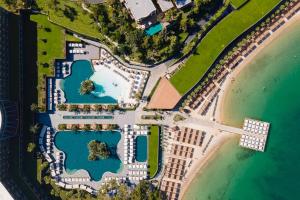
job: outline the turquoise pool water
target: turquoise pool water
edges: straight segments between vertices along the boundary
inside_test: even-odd
[[[122,165],[120,160],[116,153],[117,145],[121,138],[121,134],[116,131],[99,131],[101,132],[94,131],[86,132],[82,131],[78,132],[68,131],[61,131],[56,134],[55,139],[55,146],[66,154],[65,167],[66,171],[71,174],[78,170],[82,169],[87,170],[92,180],[99,181],[102,177],[105,172],[110,172],[117,173],[120,169]],[[96,140],[107,143],[107,144],[114,153],[107,159],[101,160],[101,159],[94,161],[89,161],[88,158],[89,153],[87,144],[92,140]]]
[[[150,36],[154,35],[162,30],[163,28],[161,23],[157,23],[159,24],[154,25],[147,29],[145,31],[148,36]]]
[[[79,91],[80,87],[82,81],[89,79],[94,75],[94,71],[93,70],[90,62],[86,60],[79,60],[72,63],[71,70],[72,74],[64,79],[61,86],[64,91],[67,103],[117,103],[117,99],[111,94],[113,93],[107,94],[105,90],[104,85],[107,81],[110,81],[107,79],[113,79],[113,76],[106,75],[106,79],[99,78],[93,79],[93,80],[95,84],[95,90],[93,93],[86,95],[80,95]]]
[[[139,162],[143,162],[147,161],[147,136],[137,136],[136,139],[136,160]]]

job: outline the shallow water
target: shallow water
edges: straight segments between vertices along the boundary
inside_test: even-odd
[[[205,169],[203,174],[198,176],[193,182],[183,199],[190,200],[196,199],[199,200],[221,200],[225,199],[238,200],[281,200],[300,199],[300,146],[299,144],[300,138],[300,35],[300,22],[286,30],[284,34],[261,52],[249,66],[243,71],[230,88],[230,93],[226,98],[224,107],[226,123],[240,127],[245,117],[248,117],[270,122],[271,126],[266,152],[263,153],[255,152],[238,147],[238,141],[234,140],[227,142],[218,153],[213,161],[211,161]]]

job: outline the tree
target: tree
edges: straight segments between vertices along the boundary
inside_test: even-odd
[[[84,131],[88,131],[92,129],[91,128],[90,124],[85,124],[83,128]]]
[[[97,131],[101,131],[102,129],[102,125],[100,124],[96,124],[96,129]]]
[[[30,153],[34,151],[36,147],[36,144],[35,144],[31,142],[29,144],[28,142],[27,148],[27,152],[31,152]]]
[[[103,159],[107,159],[111,153],[106,143],[95,140],[93,140],[88,143],[89,154],[88,159],[88,160],[92,160]]]
[[[102,105],[94,105],[94,110],[98,112],[101,112],[103,108],[102,109]]]
[[[58,110],[61,111],[66,111],[67,109],[67,105],[65,104],[58,104],[57,107]]]
[[[37,104],[36,103],[32,103],[30,107],[30,110],[33,112],[38,112],[39,110],[39,108]]]
[[[72,112],[78,112],[79,110],[78,105],[73,104],[69,106],[69,111]]]
[[[84,111],[82,112],[89,113],[91,109],[90,105],[84,105],[82,110]]]
[[[40,127],[39,124],[33,124],[35,125],[31,125],[29,129],[30,132],[34,134],[37,134],[39,130]]]
[[[79,125],[77,124],[72,124],[71,129],[73,131],[78,131],[79,129]]]
[[[67,125],[65,124],[59,124],[58,127],[59,130],[66,130],[67,129]]]
[[[86,80],[82,82],[80,88],[80,94],[82,95],[89,94],[96,89],[95,88],[93,81],[89,80]]]
[[[159,200],[166,199],[164,194],[157,188],[149,182],[147,181],[140,181],[140,182],[133,190],[130,195],[130,199],[133,200],[150,199],[155,200]]]

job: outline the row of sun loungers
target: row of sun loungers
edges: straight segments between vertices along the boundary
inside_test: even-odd
[[[177,182],[163,180],[160,188],[162,191],[166,192],[168,199],[169,200],[175,200],[179,198],[180,191],[181,187],[181,184],[179,183],[175,183]]]
[[[129,164],[128,167],[128,169],[136,170],[135,169],[137,170],[142,169],[146,169],[147,171],[148,166],[147,168],[147,164]]]
[[[64,182],[70,182],[68,183],[79,182],[86,182],[90,181],[90,178],[88,177],[61,177],[60,180]]]
[[[245,58],[249,56],[247,55],[249,55],[258,47],[254,44],[250,45],[250,46],[245,53],[242,53],[242,54]]]
[[[84,46],[84,44],[80,43],[69,43],[68,46],[70,47],[74,47],[83,48]]]
[[[186,165],[186,160],[177,158],[170,157],[167,164],[165,168],[165,177],[169,179],[173,179],[179,181],[181,181],[183,178],[184,173]]]
[[[186,128],[186,126],[183,130],[179,130],[177,133],[176,139],[179,143],[180,142],[186,143],[198,146],[201,146],[202,144],[203,138],[203,133],[202,131],[189,128]]]
[[[135,148],[135,141],[134,132],[129,129],[131,128],[126,125],[124,128],[124,164],[130,164],[134,162]]]
[[[262,151],[264,151],[265,141],[264,139],[260,139],[258,138],[245,135],[242,135],[241,139],[240,140],[240,146],[241,146],[257,150]]]
[[[89,186],[81,184],[69,184],[59,181],[61,182],[54,183],[57,185],[63,188],[68,189],[82,189],[94,195],[98,194],[97,193],[96,191]]]
[[[193,158],[194,152],[194,148],[182,145],[174,144],[176,145],[172,146],[172,150],[171,151],[172,155],[178,156],[186,158]]]
[[[85,54],[86,52],[82,49],[74,49],[72,50],[73,49],[69,50],[69,53],[72,54]]]
[[[243,131],[244,129],[245,131],[254,133],[267,135],[269,130],[269,124],[265,122],[251,120],[249,119],[245,119],[243,127]]]
[[[214,135],[211,135],[207,143],[202,151],[203,155],[205,153],[209,146],[209,145],[213,139]]]

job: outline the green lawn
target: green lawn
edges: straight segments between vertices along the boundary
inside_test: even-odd
[[[236,9],[240,8],[243,4],[244,4],[249,0],[230,0],[231,5]]]
[[[65,40],[64,31],[60,26],[55,25],[48,21],[47,16],[41,15],[31,15],[31,21],[37,22],[37,41],[38,63],[38,85],[40,88],[43,84],[43,75],[52,76],[53,74],[54,68],[53,64],[55,59],[64,58]],[[38,104],[42,106],[42,98],[46,98],[44,92],[40,89],[38,89]]]
[[[179,38],[180,38],[179,42],[182,43],[185,41],[189,34],[187,32],[183,32],[179,34]]]
[[[148,159],[150,178],[151,178],[155,176],[158,170],[159,158],[159,139],[160,127],[155,125],[152,125],[150,131],[149,139],[148,152]]]
[[[177,72],[171,78],[171,83],[173,84],[180,94],[184,94],[190,90],[203,76],[211,66],[216,59],[229,44],[246,30],[257,22],[280,2],[280,0],[251,0],[238,10],[234,11],[226,17],[211,30],[205,37],[201,42],[197,48],[195,53],[188,59],[185,65]]]
[[[51,21],[60,25],[75,32],[88,36],[100,39],[103,39],[103,35],[98,31],[98,28],[93,19],[90,18],[88,13],[81,8],[80,4],[75,2],[76,1],[66,1],[58,0],[59,4],[57,4],[58,9],[56,11],[54,8],[50,8],[46,0],[38,0],[36,1],[38,5],[38,6],[42,8],[43,10],[48,12]],[[64,15],[64,12],[65,8],[69,8],[73,10],[74,10],[74,19],[72,20]]]

